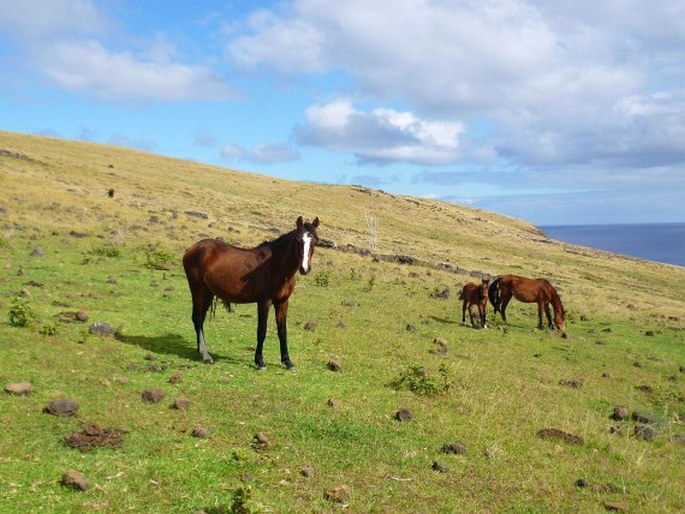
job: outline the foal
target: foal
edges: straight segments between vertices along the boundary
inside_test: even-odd
[[[480,328],[486,328],[486,313],[488,298],[489,279],[482,279],[481,284],[469,283],[464,286],[460,294],[459,299],[463,300],[462,311],[462,323],[465,323],[465,317],[466,309],[468,308],[472,326],[476,329],[472,307],[477,306],[480,320]]]

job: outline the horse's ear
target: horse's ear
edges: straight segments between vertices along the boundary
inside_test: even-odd
[[[318,217],[316,217],[312,223],[312,225],[314,228],[318,228],[320,221]]]
[[[298,229],[301,229],[304,223],[303,218],[302,216],[299,216],[296,221],[296,225]]]

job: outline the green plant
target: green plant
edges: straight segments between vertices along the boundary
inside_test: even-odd
[[[56,323],[51,323],[47,324],[43,324],[40,329],[39,332],[44,335],[52,336],[57,335],[58,331],[58,327]]]
[[[15,296],[13,299],[8,313],[10,325],[16,327],[26,327],[33,320],[35,320],[36,316],[35,312],[31,306],[29,298],[24,296]]]
[[[250,486],[243,486],[233,490],[233,502],[228,513],[233,514],[256,514],[260,512],[259,508],[252,499],[252,490]]]
[[[93,255],[103,257],[116,258],[121,256],[121,251],[120,247],[103,245],[95,248],[89,252]]]
[[[390,384],[396,389],[406,389],[420,396],[435,396],[439,394],[447,392],[450,388],[451,384],[447,367],[443,363],[439,368],[437,378],[430,375],[423,366],[417,364],[413,364],[401,371],[399,377]]]
[[[159,249],[148,249],[146,252],[144,267],[155,270],[169,270],[173,268],[176,260],[176,255],[170,251]]]
[[[320,287],[328,287],[330,283],[330,276],[328,272],[326,271],[322,271],[318,273],[317,273],[314,278],[314,284]]]

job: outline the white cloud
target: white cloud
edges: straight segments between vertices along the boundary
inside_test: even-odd
[[[465,130],[464,124],[457,122],[423,120],[408,112],[401,112],[391,109],[376,109],[370,112],[355,110],[350,101],[340,100],[324,105],[312,105],[306,111],[307,125],[297,129],[298,140],[302,143],[354,154],[360,162],[387,163],[397,161],[402,161],[428,165],[437,165],[453,163],[459,158],[459,137]]]
[[[225,100],[233,97],[233,93],[220,77],[207,68],[170,63],[163,63],[140,60],[129,52],[112,53],[95,40],[74,42],[61,42],[53,45],[50,54],[38,57],[35,62],[41,71],[55,83],[65,89],[87,92],[99,97],[112,100],[148,100],[177,101],[193,99],[202,100]]]
[[[107,29],[110,24],[107,19],[95,6],[90,0],[0,0],[0,27],[4,32],[13,34],[27,43],[59,37],[73,37],[79,35],[97,34]]]
[[[465,1],[385,0],[351,0],[333,3],[323,0],[293,0],[270,12],[262,11],[251,19],[246,31],[229,39],[227,55],[239,66],[266,67],[291,74],[341,72],[351,79],[357,100],[404,105],[417,116],[451,121],[489,119],[491,131],[471,145],[490,148],[488,154],[515,160],[530,166],[590,162],[615,165],[622,153],[628,159],[643,152],[663,161],[664,155],[682,163],[682,144],[676,136],[683,132],[682,93],[673,90],[685,81],[685,1],[655,3],[647,0],[621,0],[564,2],[536,0]],[[378,145],[366,144],[352,133],[352,123],[330,105],[324,110],[308,112],[308,123],[323,130],[320,135],[305,131],[305,140],[355,154],[361,161],[406,159],[412,162],[441,162],[439,158],[416,157],[417,146],[394,145],[382,153]],[[356,113],[352,120],[379,128],[389,126],[398,135],[408,133],[376,111],[367,114]],[[650,99],[638,113],[635,98]],[[665,93],[655,109],[653,94]],[[336,131],[331,122],[346,123]],[[498,137],[491,143],[484,142],[494,134]]]

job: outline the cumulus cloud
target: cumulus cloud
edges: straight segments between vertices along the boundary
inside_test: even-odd
[[[361,0],[331,3],[323,0],[294,0],[270,11],[259,11],[241,34],[232,34],[227,43],[227,55],[239,67],[269,67],[280,72],[309,74],[342,73],[351,79],[358,98],[377,105],[401,103],[417,117],[442,119],[457,124],[464,120],[488,119],[491,131],[471,141],[475,147],[488,148],[489,158],[515,159],[523,165],[538,166],[592,163],[613,166],[642,156],[643,165],[683,162],[682,90],[676,90],[685,80],[685,4],[681,2],[656,3],[645,0],[596,2],[588,0],[573,2],[506,0],[494,2],[466,1],[381,0],[371,3]],[[300,140],[354,154],[360,162],[404,160],[411,162],[450,163],[458,154],[443,147],[431,156],[421,156],[421,139],[378,112],[350,113],[341,131],[327,125],[311,109],[307,112],[308,126],[323,131],[299,130]],[[394,142],[384,151],[372,142]],[[326,116],[332,116],[333,105],[326,107]],[[362,133],[372,138],[365,143]]]
[[[113,31],[112,25],[90,0],[28,0],[22,1],[0,0],[0,28],[15,39],[29,66],[63,89],[82,92],[107,100],[126,101],[154,100],[172,102],[190,100],[216,101],[237,98],[236,94],[224,79],[207,67],[199,65],[188,65],[174,62],[175,52],[172,44],[158,38],[142,44],[137,50],[111,50],[105,43]]]
[[[232,98],[234,94],[221,78],[207,68],[171,63],[163,63],[141,60],[129,52],[112,53],[95,40],[74,42],[62,42],[54,45],[50,54],[38,57],[35,62],[40,70],[55,83],[65,89],[87,92],[99,97],[112,100],[158,100],[162,101],[203,100],[222,100]]]
[[[306,111],[307,124],[296,129],[297,139],[302,144],[325,147],[330,149],[355,155],[359,162],[387,163],[401,161],[427,165],[440,165],[455,162],[459,157],[459,136],[465,129],[463,123],[426,120],[419,119],[411,113],[381,108],[366,112],[355,109],[350,101],[340,100],[324,105],[312,105]]]

